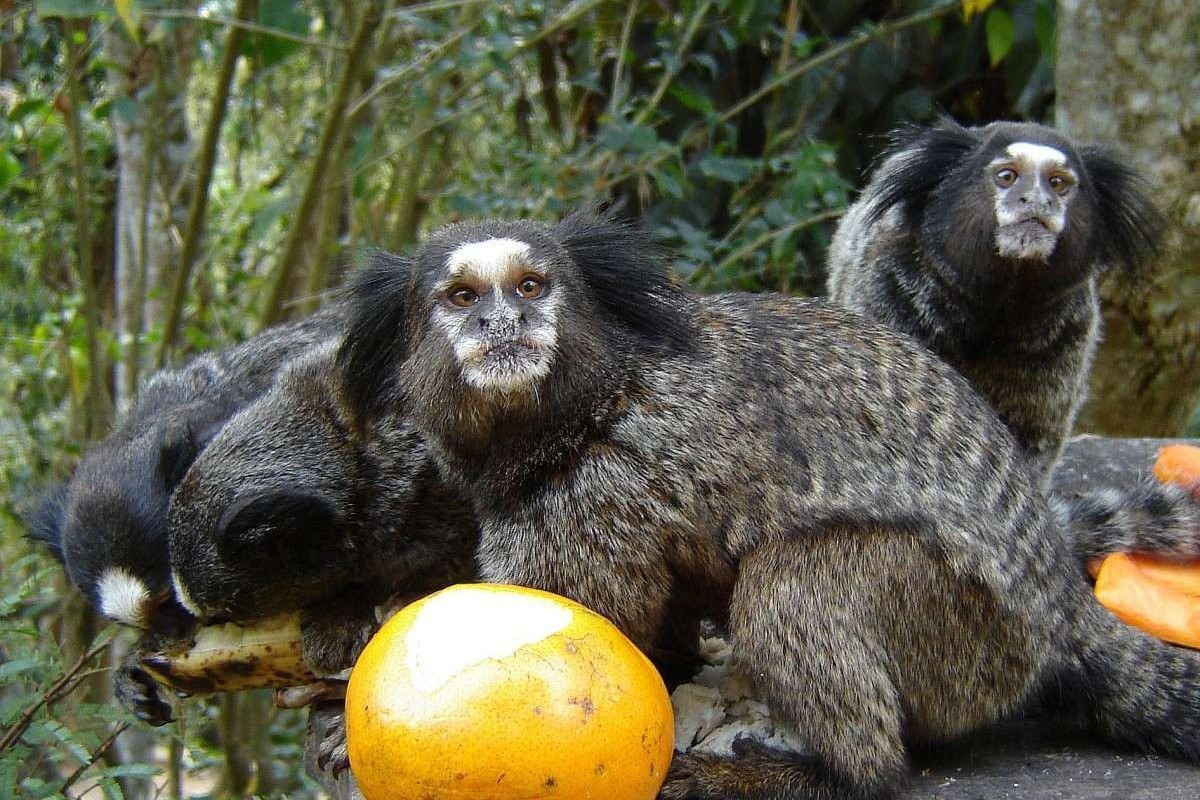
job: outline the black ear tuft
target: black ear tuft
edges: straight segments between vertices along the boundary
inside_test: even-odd
[[[1141,265],[1159,254],[1161,241],[1168,224],[1148,195],[1145,181],[1132,169],[1124,164],[1105,148],[1090,146],[1080,148],[1079,153],[1097,205],[1096,256],[1106,267],[1117,265],[1134,274]]]
[[[892,143],[878,158],[876,171],[890,159],[895,159],[886,173],[880,173],[866,222],[874,223],[895,205],[902,204],[906,212],[910,213],[924,206],[935,188],[979,143],[978,138],[968,129],[961,126],[948,117],[942,117],[936,126],[912,125],[897,130],[891,135]]]
[[[66,519],[68,487],[66,483],[58,483],[45,490],[24,516],[27,528],[27,536],[30,540],[42,543],[60,563],[64,563],[63,544],[63,535]]]
[[[218,547],[227,557],[240,558],[254,555],[278,559],[282,562],[318,563],[323,555],[322,543],[333,545],[340,540],[341,517],[336,508],[322,495],[291,490],[265,490],[248,493],[238,498],[225,510],[218,524]]]
[[[169,493],[181,482],[187,471],[198,456],[199,451],[190,426],[182,423],[168,427],[167,434],[159,444],[159,458],[158,469],[160,478]]]
[[[690,299],[668,267],[665,252],[646,235],[631,225],[588,211],[569,214],[552,229],[552,235],[579,267],[583,278],[603,312],[614,323],[632,335],[633,344],[652,350],[681,351],[689,347],[695,333],[690,314]]]
[[[407,295],[412,277],[412,264],[410,260],[382,252],[376,252],[362,269],[354,276],[346,293],[350,310],[347,331],[337,356],[337,362],[343,376],[347,402],[360,425],[374,415],[386,400],[398,366],[406,353],[408,342],[404,324]]]

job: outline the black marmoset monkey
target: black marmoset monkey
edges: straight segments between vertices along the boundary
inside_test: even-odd
[[[1164,224],[1136,173],[1103,148],[1076,145],[1051,128],[1035,124],[1002,122],[967,129],[947,119],[932,127],[913,127],[897,132],[865,189],[840,223],[828,253],[830,299],[915,337],[956,368],[990,401],[1047,480],[1086,394],[1087,377],[1098,339],[1100,320],[1097,279],[1105,269],[1116,266],[1132,270],[1155,254]]]
[[[187,624],[187,616],[172,597],[167,547],[167,511],[171,493],[195,458],[231,415],[267,390],[282,365],[309,347],[338,336],[345,322],[342,307],[336,304],[302,321],[274,327],[242,343],[214,353],[200,354],[183,367],[161,370],[149,378],[115,426],[114,431],[87,451],[66,486],[50,492],[31,522],[31,537],[44,542],[63,563],[70,579],[97,610],[110,620],[139,628],[165,631]]]
[[[1200,655],[1171,647],[1121,623],[1096,603],[1032,467],[1005,425],[958,373],[908,338],[830,304],[769,295],[694,296],[679,288],[642,238],[626,228],[579,214],[553,227],[518,221],[454,225],[433,235],[412,261],[382,260],[356,280],[350,331],[341,354],[351,401],[367,419],[403,407],[427,439],[448,482],[463,487],[481,523],[479,564],[482,577],[566,594],[609,617],[644,650],[653,646],[672,614],[704,614],[729,627],[735,654],[768,705],[812,746],[811,758],[752,751],[735,760],[695,753],[677,755],[661,795],[665,798],[886,797],[904,773],[908,743],[955,737],[1014,709],[1051,681],[1089,697],[1091,720],[1107,739],[1186,759],[1200,759]]]
[[[467,500],[441,481],[426,445],[403,414],[381,414],[364,425],[350,412],[336,361],[336,343],[313,348],[287,366],[269,392],[233,417],[198,457],[172,497],[169,521],[173,581],[179,601],[202,623],[249,622],[283,613],[300,612],[303,657],[317,672],[331,675],[351,665],[378,626],[374,608],[397,595],[419,596],[452,584],[475,579],[478,529]],[[343,726],[334,724],[318,746],[320,763],[338,772],[348,765]],[[162,718],[158,693],[150,689],[135,700],[141,716]]]
[[[351,665],[375,626],[374,607],[398,592],[421,594],[475,577],[474,551],[479,532],[467,501],[441,481],[425,443],[403,414],[379,415],[363,426],[349,413],[336,364],[336,341],[313,349],[287,366],[269,392],[233,417],[196,460],[172,497],[169,519],[172,580],[178,600],[202,623],[247,622],[287,612],[302,611],[303,656],[316,670],[331,674]]]

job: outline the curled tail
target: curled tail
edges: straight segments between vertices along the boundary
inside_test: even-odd
[[[1111,742],[1193,762],[1200,761],[1200,652],[1172,646],[1123,623],[1087,595],[1083,595],[1074,635],[1078,685],[1069,687],[1099,733]]]
[[[1099,490],[1079,496],[1052,496],[1051,501],[1057,515],[1071,536],[1074,550],[1081,560],[1088,561],[1121,551],[1137,551],[1181,561],[1200,559],[1200,503],[1182,488],[1145,478],[1140,484],[1129,487]]]

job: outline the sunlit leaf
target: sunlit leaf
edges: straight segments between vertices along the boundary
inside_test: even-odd
[[[990,11],[985,20],[985,27],[989,57],[992,66],[995,66],[1001,62],[1011,49],[1015,39],[1015,25],[1011,16],[1007,11],[996,7]]]
[[[973,17],[986,11],[994,4],[996,0],[964,0],[963,5],[963,14],[965,19],[969,20]]]
[[[138,7],[134,0],[114,0],[114,6],[118,17],[121,21],[131,39],[135,42],[139,42],[138,23]]]

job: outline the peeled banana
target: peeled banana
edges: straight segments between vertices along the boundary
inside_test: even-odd
[[[244,626],[233,623],[202,627],[197,630],[193,646],[188,650],[144,652],[141,656],[142,667],[161,683],[185,694],[199,694],[260,688],[280,688],[304,685],[316,681],[317,677],[302,659],[299,615],[289,614],[260,621],[252,626]]]

